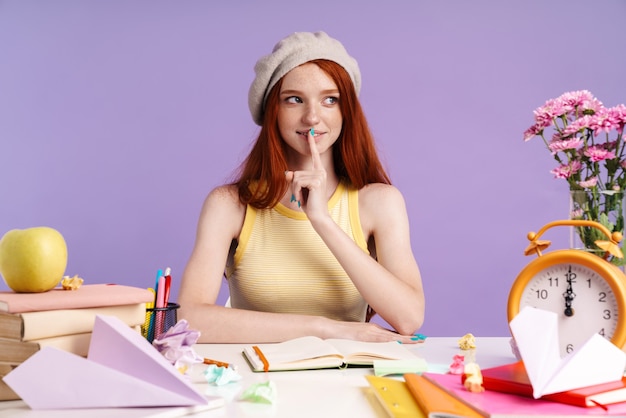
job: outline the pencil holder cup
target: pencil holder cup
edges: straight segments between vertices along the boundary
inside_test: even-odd
[[[146,308],[146,314],[145,321],[141,329],[142,335],[151,343],[177,323],[177,311],[180,306],[179,304],[170,302],[167,307],[159,308]]]

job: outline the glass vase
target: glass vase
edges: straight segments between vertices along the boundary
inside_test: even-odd
[[[606,227],[611,233],[617,231],[624,233],[624,221],[625,217],[624,204],[624,192],[620,191],[574,190],[570,190],[570,218],[574,219],[589,220],[598,222]],[[593,243],[597,240],[607,240],[608,238],[600,230],[590,227],[572,227],[570,233],[570,247],[573,249],[579,249],[594,253],[603,258],[606,253]],[[608,260],[615,265],[624,266],[624,261],[609,255]],[[619,245],[623,249],[623,240]]]

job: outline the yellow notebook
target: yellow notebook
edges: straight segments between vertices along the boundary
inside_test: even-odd
[[[380,403],[387,414],[391,418],[426,418],[416,401],[411,394],[405,382],[391,378],[367,375],[366,378],[376,398]]]
[[[490,415],[483,415],[476,410],[440,388],[422,376],[417,374],[405,374],[404,378],[408,389],[424,413],[429,417],[442,417],[477,418],[487,417]]]

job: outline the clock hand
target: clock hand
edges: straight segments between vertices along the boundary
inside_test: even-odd
[[[574,316],[574,311],[572,307],[572,303],[576,295],[573,291],[573,286],[571,285],[575,282],[576,274],[571,272],[571,267],[570,265],[569,270],[566,274],[566,278],[567,286],[566,290],[563,294],[565,301],[565,307],[564,314],[568,317]]]

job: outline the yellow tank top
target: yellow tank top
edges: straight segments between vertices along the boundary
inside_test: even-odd
[[[275,208],[258,210],[248,206],[236,251],[226,273],[229,285],[231,307],[236,308],[269,312],[316,315],[344,321],[365,321],[367,304],[334,256],[314,230],[304,213],[289,208],[279,203]],[[329,210],[333,220],[367,253],[367,246],[360,223],[358,208],[358,191],[340,183],[328,203]]]

